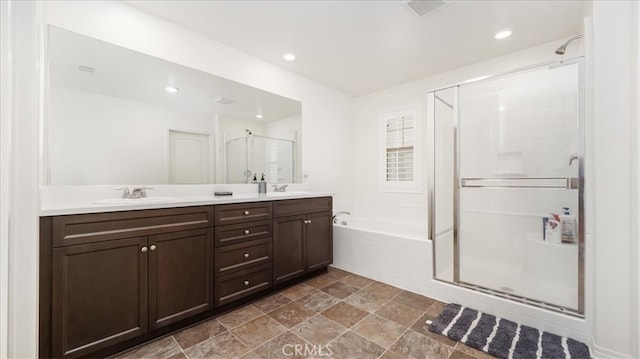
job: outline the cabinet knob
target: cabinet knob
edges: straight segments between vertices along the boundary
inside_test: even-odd
[[[146,253],[148,249],[146,246],[144,246],[141,248],[141,252]]]
[[[307,220],[308,225],[309,224],[313,222],[309,219],[310,220]]]
[[[247,280],[245,280],[244,283],[245,286],[247,286],[251,283]]]
[[[249,258],[249,254],[247,253],[245,253],[243,254],[244,258]]]
[[[151,245],[150,248],[151,251],[155,251],[157,247],[155,246],[157,245]]]
[[[245,216],[247,216],[251,213],[247,210],[245,210],[244,213]]]
[[[250,234],[250,232],[247,228],[245,231],[244,229],[244,234],[246,235]]]

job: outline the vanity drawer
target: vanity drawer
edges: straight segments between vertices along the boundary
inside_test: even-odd
[[[213,224],[213,206],[199,206],[193,207],[115,212],[58,216],[52,217],[52,237],[53,247],[82,244],[142,236],[205,228],[211,228]]]
[[[215,246],[218,247],[250,241],[263,238],[270,238],[272,234],[272,220],[249,222],[245,223],[215,227]]]
[[[266,289],[271,286],[271,279],[272,271],[271,264],[266,264],[258,267],[254,267],[231,274],[220,277],[216,280],[215,291],[216,306],[222,305],[247,296]]]
[[[216,276],[220,276],[260,264],[271,262],[272,250],[271,238],[265,238],[248,242],[217,248],[215,256]]]
[[[273,206],[274,217],[281,217],[312,213],[330,211],[332,210],[332,197],[318,197],[316,198],[310,198],[286,200],[274,201]]]
[[[215,206],[215,225],[222,225],[246,222],[251,221],[271,219],[272,217],[272,207],[271,202],[265,201],[267,202],[260,202],[244,203],[219,205]]]

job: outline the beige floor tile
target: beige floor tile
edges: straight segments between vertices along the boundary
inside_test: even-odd
[[[250,348],[255,348],[274,338],[287,330],[286,328],[273,319],[266,315],[264,315],[239,326],[231,330],[234,336],[235,336]]]
[[[330,343],[330,347],[333,358],[364,359],[376,358],[384,353],[385,349],[350,331],[348,331]]]
[[[297,303],[303,305],[304,307],[317,313],[321,312],[332,306],[336,304],[341,301],[339,299],[331,295],[321,291],[315,291],[310,294],[298,300]]]
[[[365,338],[377,344],[386,349],[390,347],[406,330],[406,328],[392,321],[385,319],[373,314],[371,314],[354,326],[351,330]]]
[[[307,284],[301,283],[288,288],[279,293],[282,295],[293,301],[295,301],[304,297],[317,289]]]
[[[268,313],[290,302],[290,299],[280,294],[273,294],[252,304],[255,305],[254,306],[265,313]]]
[[[343,299],[351,295],[359,290],[358,288],[351,286],[339,281],[337,281],[327,286],[322,288],[321,291],[329,294],[339,299]]]
[[[374,293],[366,292],[362,290],[348,297],[344,301],[348,303],[370,312],[374,312],[387,302],[389,302],[388,298],[381,297]]]
[[[168,336],[155,341],[133,350],[122,354],[116,357],[118,359],[152,358],[165,359],[181,353],[180,347],[176,341],[172,336]]]
[[[366,317],[369,313],[365,311],[347,303],[343,302],[340,302],[335,305],[322,312],[321,314],[326,317],[347,328],[351,327]]]
[[[288,358],[298,359],[301,358],[307,358],[313,349],[306,341],[289,331],[287,331],[256,349],[255,350],[256,354],[265,359]]]
[[[379,282],[375,282],[370,285],[362,289],[360,293],[368,293],[373,294],[379,297],[387,299],[391,299],[402,291],[402,289],[398,288]]]
[[[334,277],[329,274],[324,274],[313,278],[306,281],[305,284],[312,286],[315,288],[319,289],[328,285],[336,281]]]
[[[295,302],[292,302],[281,307],[267,314],[281,324],[288,328],[291,328],[297,325],[311,317],[315,315],[316,313],[310,310]]]
[[[354,287],[361,289],[369,285],[374,283],[375,281],[365,277],[353,274],[348,276],[347,276],[340,279],[339,281]]]
[[[403,291],[392,299],[392,300],[399,303],[414,309],[424,312],[429,309],[431,305],[435,302],[435,300],[418,294],[407,291]]]
[[[448,359],[453,350],[454,349],[437,341],[411,330],[409,330],[399,338],[389,349],[405,358],[411,359],[416,358],[444,359]]]
[[[231,359],[238,358],[250,352],[250,348],[249,348],[237,339],[234,335],[227,331],[205,341],[184,350],[185,353],[189,359]]]
[[[216,319],[228,329],[230,329],[254,319],[262,315],[264,313],[253,305],[246,305],[246,306],[236,309],[221,316]]]
[[[416,320],[421,316],[422,312],[414,309],[393,301],[391,301],[379,308],[375,313],[376,314],[382,317],[393,321],[403,326],[408,327],[415,323]]]
[[[212,319],[205,322],[186,329],[174,334],[174,337],[183,350],[203,341],[222,333],[227,330],[226,328],[215,319]]]
[[[325,345],[346,331],[346,328],[327,318],[321,315],[317,315],[291,329],[291,331],[313,345]]]

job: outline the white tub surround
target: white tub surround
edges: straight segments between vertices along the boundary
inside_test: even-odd
[[[334,266],[364,276],[407,290],[424,294],[424,283],[431,281],[431,266],[430,261],[425,261],[425,257],[430,251],[430,243],[427,239],[426,227],[415,224],[344,216],[339,219],[346,221],[347,225],[334,225]]]
[[[131,199],[129,203],[95,203],[107,200],[116,200],[120,198],[121,192],[113,189],[123,186],[51,186],[41,187],[41,201],[40,216],[45,216],[92,213],[182,207],[218,204],[239,203],[332,196],[332,193],[320,192],[309,192],[299,190],[300,185],[289,185],[286,192],[269,192],[265,194],[257,194],[257,185],[189,185],[129,186],[129,188],[140,187],[153,187],[153,190],[148,190],[148,199]],[[230,196],[214,196],[214,192],[221,192],[226,190],[234,193]],[[154,201],[154,197],[162,200]]]

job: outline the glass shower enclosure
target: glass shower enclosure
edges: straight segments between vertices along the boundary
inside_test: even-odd
[[[269,183],[295,183],[295,141],[258,135],[250,135],[233,139],[226,142],[225,151],[226,155],[225,159],[226,183],[235,183],[239,184],[251,182],[255,173],[260,180],[261,173],[265,173],[265,180]]]
[[[435,278],[476,290],[579,316],[584,313],[584,299],[583,132],[583,58],[577,58],[527,68],[434,91],[428,94],[430,127],[432,136],[432,153],[430,157],[430,229],[434,247],[433,269]]]

